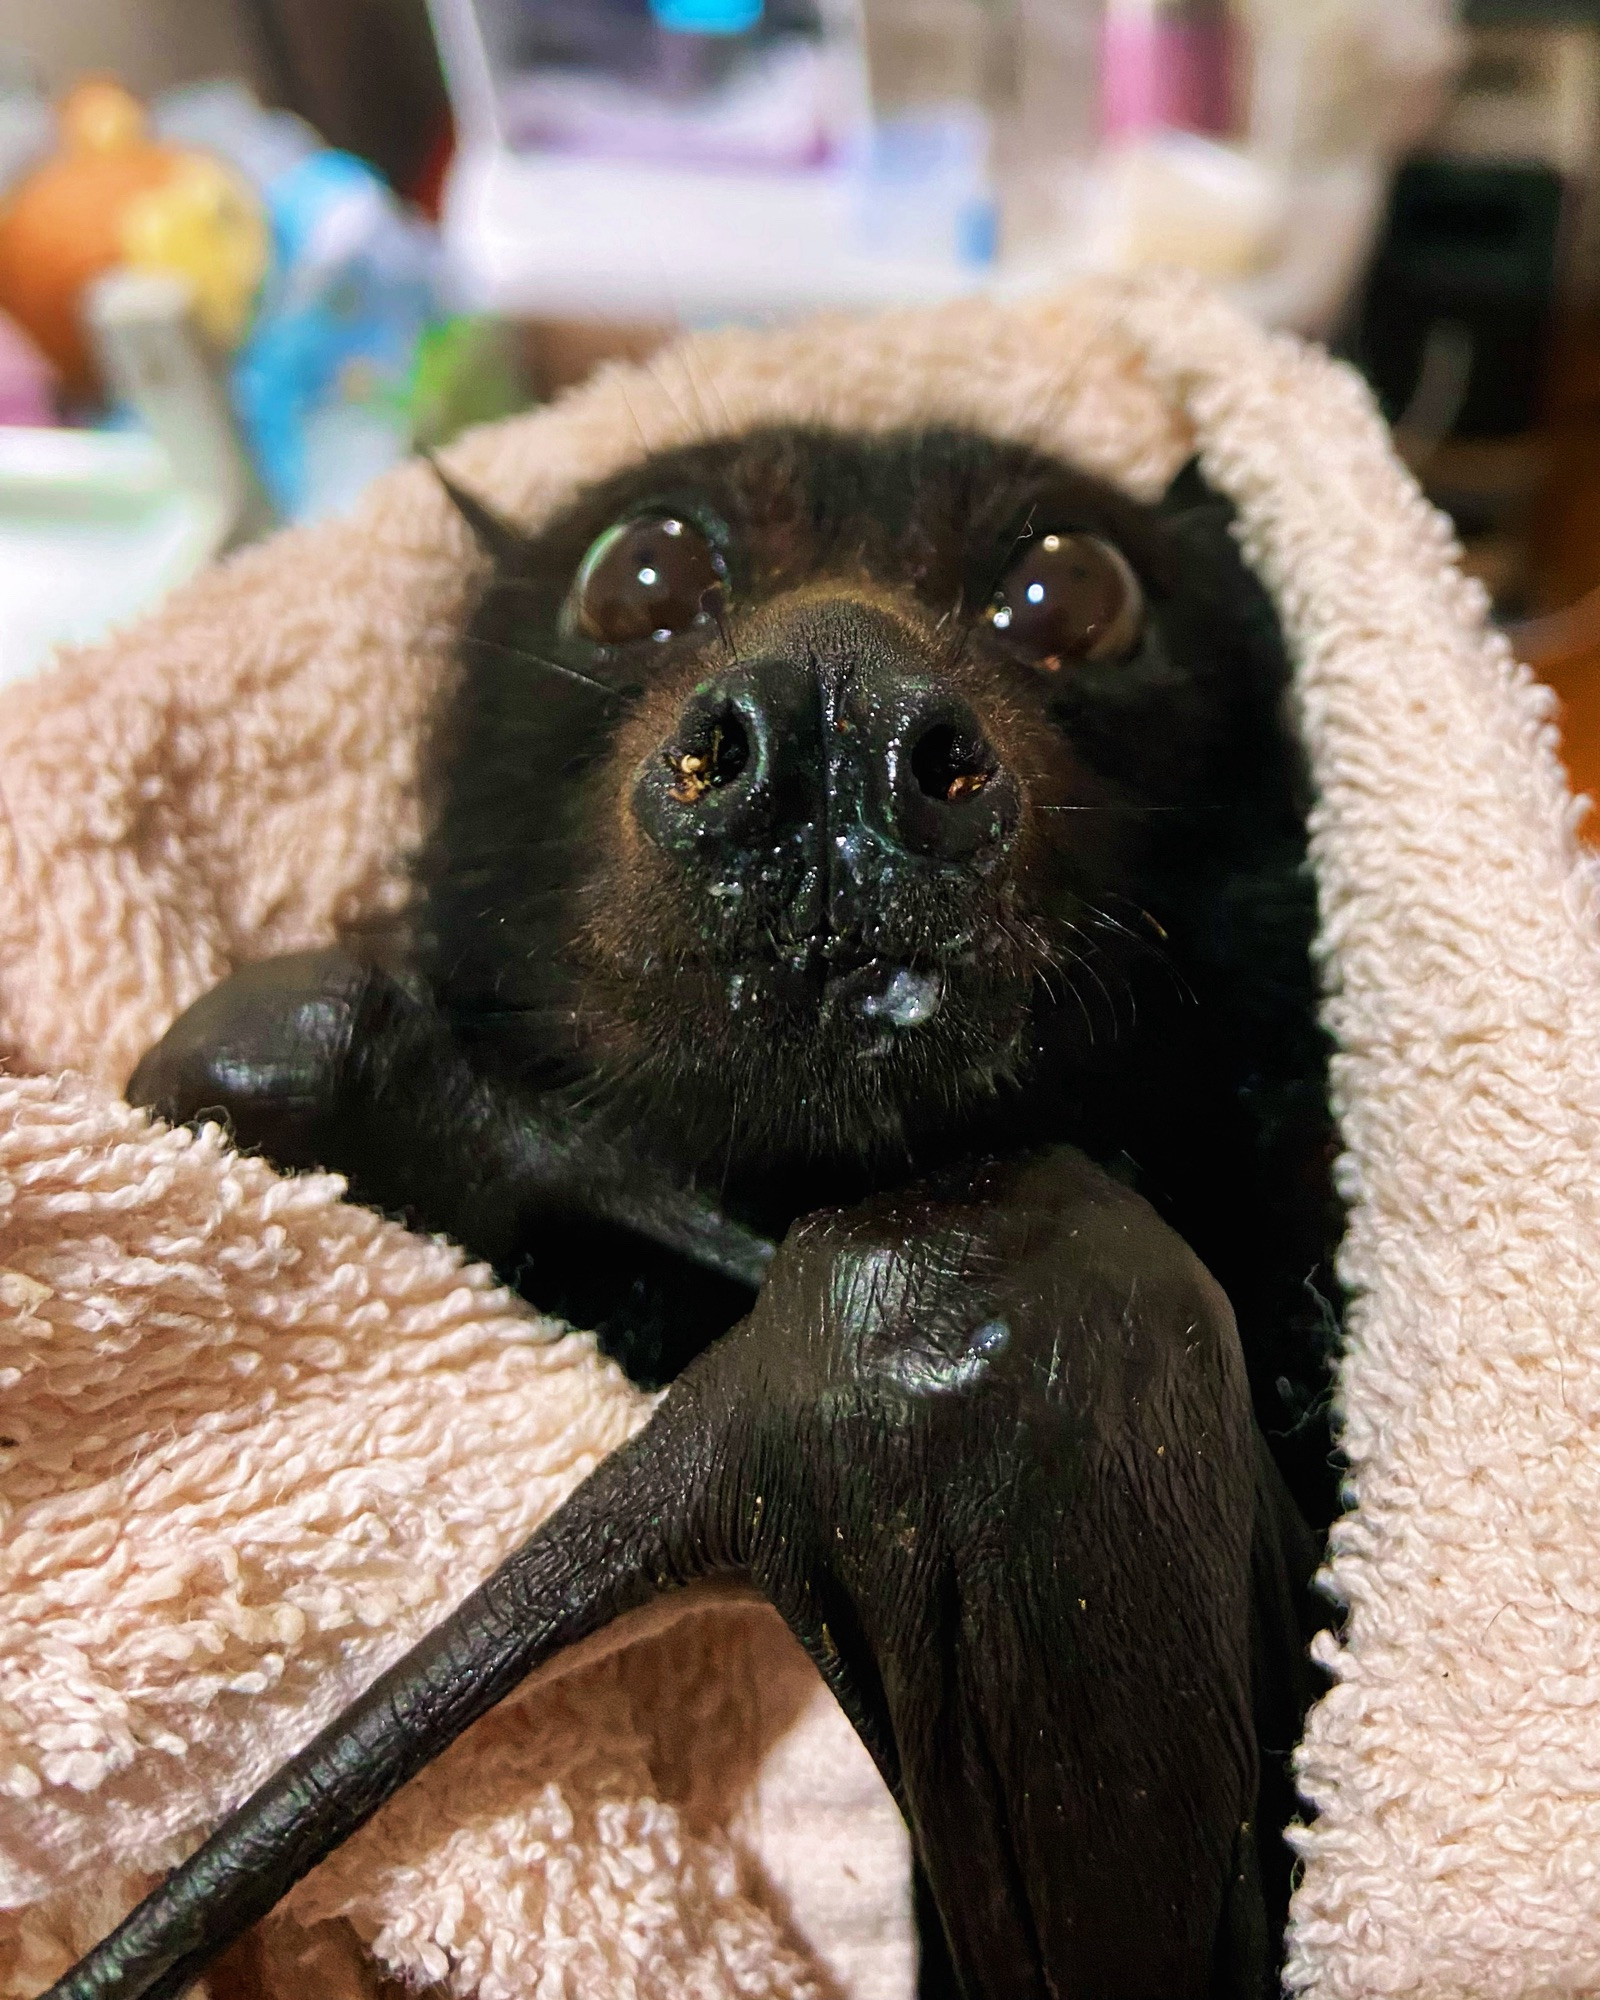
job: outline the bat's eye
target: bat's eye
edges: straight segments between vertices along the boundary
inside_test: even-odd
[[[1109,543],[1088,533],[1051,533],[1032,539],[1007,573],[988,608],[986,620],[1011,649],[1045,671],[1056,671],[1070,662],[1126,658],[1138,642],[1143,627],[1144,601],[1139,581],[1121,553]]]
[[[725,584],[726,565],[705,534],[688,520],[672,515],[652,515],[622,521],[607,529],[589,549],[577,573],[569,600],[569,617],[574,630],[600,644],[617,645],[653,638],[662,642],[690,627],[708,611]]]

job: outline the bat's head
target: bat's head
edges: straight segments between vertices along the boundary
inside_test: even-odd
[[[466,638],[464,691],[446,740],[442,812],[428,872],[432,969],[447,1005],[517,1064],[597,1079],[691,1158],[856,1157],[961,1127],[1081,1070],[1093,1045],[1135,1035],[1140,985],[1153,976],[1170,994],[1190,975],[1170,963],[1181,884],[1280,809],[1283,785],[1282,654],[1270,608],[1236,552],[1225,509],[1191,474],[1151,507],[1027,448],[945,430],[877,436],[775,429],[660,454],[588,491],[532,540],[496,532],[497,568]]]

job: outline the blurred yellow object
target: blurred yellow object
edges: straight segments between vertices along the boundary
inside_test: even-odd
[[[108,78],[90,78],[74,87],[59,107],[58,124],[69,153],[124,154],[147,143],[145,108],[123,86]]]
[[[0,307],[15,317],[60,370],[69,393],[83,395],[97,386],[80,310],[84,289],[99,273],[123,263],[178,272],[193,285],[201,326],[221,346],[234,344],[246,328],[252,301],[266,267],[269,238],[260,206],[249,186],[218,160],[151,139],[142,104],[113,80],[92,79],[76,85],[58,108],[59,150],[23,178],[0,208]]]
[[[170,271],[188,278],[193,288],[196,316],[201,329],[214,344],[224,349],[235,346],[248,327],[253,302],[267,267],[270,238],[261,208],[247,184],[218,160],[201,154],[179,155],[169,179],[132,197],[125,210],[121,233],[126,262],[134,267]]]

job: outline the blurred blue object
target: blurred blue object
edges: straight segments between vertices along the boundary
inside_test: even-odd
[[[292,114],[263,107],[242,82],[220,80],[174,89],[153,106],[156,129],[168,139],[217,151],[252,181],[263,199],[273,231],[273,258],[255,324],[234,361],[231,383],[234,406],[262,482],[281,517],[305,520],[345,511],[369,480],[405,456],[411,448],[410,381],[423,332],[443,316],[443,256],[434,230],[400,203],[379,173],[357,157],[325,146],[313,128]]]
[[[989,167],[989,130],[978,108],[952,104],[882,118],[866,138],[858,225],[863,242],[887,255],[913,255],[974,270],[992,264],[999,251],[999,218]]]
[[[758,25],[764,10],[764,0],[650,0],[652,15],[662,26],[673,32],[718,35],[744,34]]]
[[[310,519],[344,511],[372,478],[408,454],[411,442],[407,387],[421,335],[441,314],[441,266],[434,232],[406,212],[378,174],[355,156],[324,149],[299,159],[264,188],[274,234],[275,261],[260,315],[234,366],[234,398],[264,482],[278,511],[289,518]]]

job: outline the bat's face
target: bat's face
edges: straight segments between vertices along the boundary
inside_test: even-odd
[[[450,1005],[525,1043],[530,1068],[551,1057],[615,1083],[693,1153],[835,1156],[960,1123],[977,1107],[1118,1028],[1117,999],[1165,943],[1162,886],[1218,834],[1277,698],[1282,663],[1218,506],[1200,489],[1150,509],[1029,450],[945,431],[881,438],[774,431],[664,454],[594,490],[501,569],[474,622],[432,875],[435,969]]]

